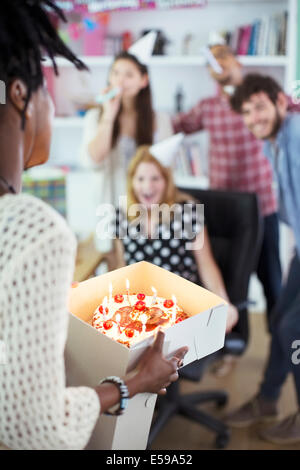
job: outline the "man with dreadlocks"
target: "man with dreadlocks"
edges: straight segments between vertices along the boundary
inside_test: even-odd
[[[41,62],[44,53],[51,58],[56,73],[55,55],[60,55],[69,60],[80,70],[86,68],[62,42],[48,17],[48,10],[64,19],[63,13],[52,0],[1,0],[0,33],[0,79],[5,83],[7,100],[6,105],[0,105],[0,439],[6,446],[16,449],[80,449],[86,446],[100,412],[106,412],[114,405],[119,404],[118,412],[124,411],[127,398],[143,392],[165,393],[165,386],[178,379],[177,368],[188,348],[181,348],[171,360],[166,360],[162,354],[164,334],[160,331],[153,345],[142,359],[135,374],[122,379],[115,377],[94,388],[83,387],[65,388],[64,348],[67,332],[67,296],[72,277],[76,245],[74,237],[61,217],[43,202],[28,195],[20,194],[22,170],[43,163],[48,159],[52,121],[54,113],[53,105],[44,83]]]

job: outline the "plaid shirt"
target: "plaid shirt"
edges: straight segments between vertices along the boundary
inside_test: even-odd
[[[244,125],[242,116],[232,110],[227,99],[220,92],[215,96],[202,100],[187,113],[181,113],[173,118],[173,125],[175,132],[193,133],[204,129],[210,132],[210,141],[209,175],[211,188],[249,192],[257,193],[262,213],[265,216],[277,211],[277,201],[272,182],[272,167],[262,151],[262,142],[256,139]]]

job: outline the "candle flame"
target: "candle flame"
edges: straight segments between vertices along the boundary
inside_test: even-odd
[[[130,284],[128,279],[126,279],[126,287],[128,291],[129,289]]]
[[[153,287],[151,287],[152,290],[155,295],[157,294],[157,290]]]
[[[172,299],[175,305],[176,303],[177,305],[177,300],[175,296],[176,295],[172,295]]]
[[[106,308],[107,306],[108,300],[106,295],[103,300],[103,307]]]

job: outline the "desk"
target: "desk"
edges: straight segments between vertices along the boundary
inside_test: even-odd
[[[103,261],[107,261],[108,257],[108,253],[101,253],[95,248],[93,236],[92,236],[78,244],[77,255],[73,280],[75,282],[81,282],[85,280],[94,275],[97,268]]]

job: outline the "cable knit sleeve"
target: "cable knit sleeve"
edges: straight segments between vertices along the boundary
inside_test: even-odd
[[[0,364],[0,440],[12,449],[82,449],[87,444],[100,411],[100,404],[96,392],[89,387],[66,388],[65,383],[64,350],[68,327],[67,298],[73,272],[76,243],[64,220],[48,206],[31,196],[20,195],[18,196],[5,196],[0,203],[0,340],[5,347],[5,356]]]

